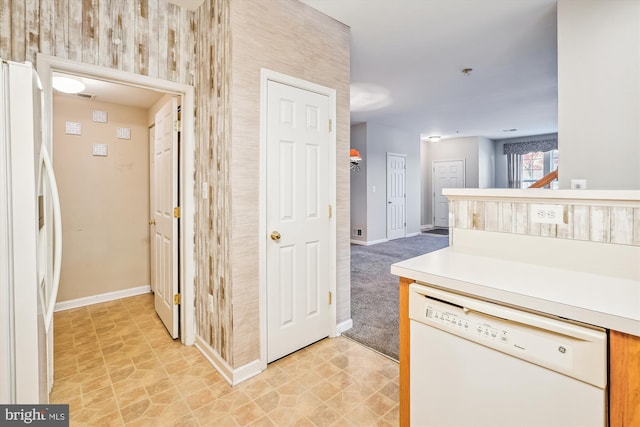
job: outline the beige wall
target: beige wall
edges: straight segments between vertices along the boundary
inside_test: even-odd
[[[259,259],[258,255],[259,193],[260,69],[265,68],[336,89],[337,93],[337,143],[336,147],[337,193],[336,219],[337,223],[337,321],[341,322],[350,319],[350,284],[349,199],[350,195],[349,152],[350,125],[349,108],[350,54],[350,31],[346,26],[295,0],[232,0],[230,20],[232,36],[232,140],[230,185],[232,193],[231,204],[233,211],[231,250],[233,322],[233,366],[238,367],[259,358],[260,343],[259,328]]]
[[[558,20],[558,145],[560,158],[559,179],[560,188],[570,188],[572,179],[587,179],[587,189],[640,189],[640,0],[559,0],[557,10]]]
[[[53,138],[54,167],[61,199],[62,223],[64,234],[61,279],[58,301],[64,301],[141,286],[149,285],[149,231],[148,224],[149,178],[147,110],[58,95],[54,97]],[[80,122],[82,135],[65,135],[65,121]],[[92,156],[93,143],[107,144],[108,157]],[[92,120],[92,110],[107,111],[108,123],[97,123]],[[116,139],[117,127],[131,128],[131,140]]]

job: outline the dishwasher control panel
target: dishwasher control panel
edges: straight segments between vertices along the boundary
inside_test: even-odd
[[[606,375],[601,368],[606,366],[606,333],[600,329],[561,320],[535,313],[501,305],[413,283],[410,287],[409,304],[410,328],[419,327],[432,327],[493,349],[565,374],[575,376],[586,382],[602,387],[606,384]]]
[[[425,318],[430,319],[434,322],[444,326],[458,330],[478,337],[484,339],[497,342],[505,343],[509,342],[509,330],[501,327],[494,327],[487,323],[475,323],[466,316],[460,316],[453,312],[440,310],[432,304],[427,303],[425,309]]]

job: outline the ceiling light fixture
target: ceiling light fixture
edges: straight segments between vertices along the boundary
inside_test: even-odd
[[[85,90],[85,85],[80,81],[76,79],[68,77],[58,76],[53,76],[52,80],[52,84],[53,88],[60,92],[71,94],[76,94],[81,92]]]
[[[428,139],[433,142],[437,142],[440,141],[441,137],[442,136],[429,136]]]

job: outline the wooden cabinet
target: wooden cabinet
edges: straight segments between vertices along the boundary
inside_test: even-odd
[[[640,337],[610,330],[609,339],[609,401],[610,427],[629,427],[640,426]]]
[[[610,330],[609,339],[609,411],[610,427],[640,427],[640,337]],[[410,427],[410,356],[409,311],[409,285],[415,281],[401,276],[399,297],[400,305],[400,407],[400,427]]]
[[[399,333],[400,331],[399,368],[399,377],[400,381],[399,388],[399,400],[400,422],[400,427],[409,427],[410,423],[410,362],[410,344],[409,321],[409,285],[415,281],[401,277],[400,282],[399,302],[400,306]]]

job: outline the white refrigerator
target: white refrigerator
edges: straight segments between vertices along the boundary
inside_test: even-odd
[[[35,69],[30,63],[16,63],[0,59],[0,403],[46,404],[53,379],[53,313],[60,276],[62,234],[59,201],[50,156],[52,138],[43,136],[43,91]]]

